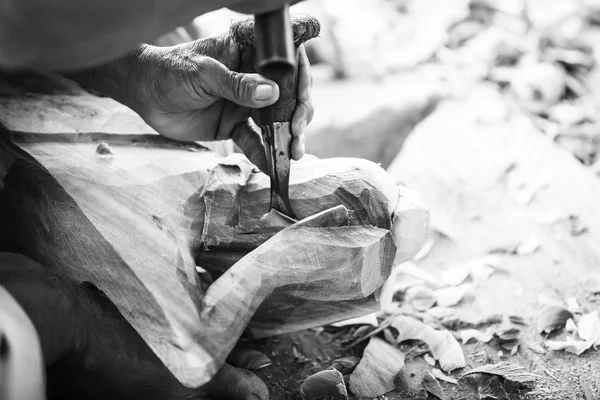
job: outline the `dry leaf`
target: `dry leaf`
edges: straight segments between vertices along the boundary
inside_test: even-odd
[[[331,326],[337,327],[341,327],[353,325],[370,325],[375,327],[379,325],[377,318],[377,313],[373,313],[363,316],[357,317],[331,324]]]
[[[318,372],[308,377],[302,384],[300,388],[300,392],[303,400],[316,400],[328,398],[343,399],[348,399],[348,396],[343,376],[337,369],[329,369],[327,370]]]
[[[452,308],[436,306],[426,311],[426,313],[434,318],[439,320],[453,316],[455,312]]]
[[[580,306],[576,298],[574,297],[570,297],[566,299],[566,301],[567,309],[573,313],[577,313],[580,312]]]
[[[436,302],[432,289],[423,286],[408,288],[405,295],[405,302],[417,311],[426,311],[434,306]]]
[[[429,365],[434,366],[436,365],[436,361],[435,358],[428,353],[424,355],[424,359]]]
[[[271,360],[267,356],[260,352],[252,349],[239,349],[231,353],[227,361],[232,365],[239,368],[250,370],[256,370],[264,368],[271,365]]]
[[[396,376],[394,381],[396,390],[403,398],[405,397],[413,399],[427,399],[427,392],[423,386],[423,378],[424,374],[427,370],[427,365],[416,361],[417,360],[411,360],[411,362],[405,364]]]
[[[533,254],[538,251],[541,246],[538,236],[531,234],[533,235],[528,236],[525,240],[518,245],[516,249],[516,255],[529,255]]]
[[[561,307],[565,308],[562,302],[552,297],[542,293],[542,294],[538,295],[537,299],[540,304],[546,306],[554,306]]]
[[[518,343],[512,348],[514,349],[512,349],[510,354],[513,356],[517,354],[519,349],[519,345]]]
[[[515,327],[509,326],[501,326],[494,332],[493,336],[502,344],[512,342],[518,339],[521,331],[520,329]],[[512,349],[512,346],[508,349]]]
[[[476,329],[466,329],[458,332],[461,340],[463,344],[467,344],[470,340],[474,339],[480,342],[484,343],[488,343],[492,339],[492,335],[484,333]]]
[[[461,284],[469,277],[470,271],[469,265],[466,263],[461,263],[452,265],[440,272],[440,278],[447,284],[452,286],[456,286]]]
[[[508,318],[510,319],[508,320],[514,324],[521,325],[527,325],[523,317],[515,315],[511,315]]]
[[[440,370],[436,368],[433,368],[431,372],[434,377],[440,380],[457,385],[458,385],[458,381],[454,378],[446,375]]]
[[[592,341],[596,345],[600,345],[600,316],[598,311],[594,311],[587,314],[582,315],[579,320],[577,330],[579,337],[585,341]]]
[[[426,371],[423,376],[422,384],[426,391],[431,395],[441,400],[445,400],[445,396],[442,388],[438,380],[428,371]]]
[[[577,330],[577,326],[572,318],[569,318],[565,324],[565,330],[570,333],[576,332]]]
[[[529,343],[528,348],[535,353],[540,354],[545,354],[546,352],[542,346],[538,343],[534,344],[530,344]]]
[[[464,284],[459,286],[454,286],[438,289],[433,293],[435,300],[439,306],[445,307],[449,307],[457,305],[468,294],[472,291],[472,285],[468,284]]]
[[[473,369],[462,375],[459,379],[460,380],[468,376],[476,374],[488,374],[500,376],[506,380],[525,388],[529,388],[534,385],[538,378],[538,376],[530,373],[525,370],[525,368],[506,362],[503,362],[495,364],[489,364]]]
[[[573,318],[573,315],[570,311],[563,307],[557,306],[547,306],[541,311],[537,321],[537,329],[540,334],[549,333],[555,330],[564,328],[566,322],[569,318]]]
[[[345,357],[334,360],[332,365],[328,369],[335,369],[342,373],[342,375],[346,375],[352,373],[360,361],[360,358],[352,356],[349,357]]]
[[[426,343],[430,347],[432,355],[439,361],[441,367],[446,371],[450,372],[458,368],[462,368],[467,364],[461,347],[452,334],[448,331],[440,331],[433,328],[414,318],[400,315],[392,319],[392,325],[399,333],[397,340],[398,343],[407,340],[420,340]]]
[[[592,274],[588,276],[584,279],[583,285],[584,289],[590,294],[596,294],[600,293],[600,274]]]
[[[396,340],[391,331],[387,328],[383,330],[384,336],[387,342],[393,345],[397,344],[396,343]]]
[[[546,341],[545,344],[546,347],[552,350],[558,351],[563,350],[573,354],[580,355],[584,352],[592,347],[594,343],[592,340],[588,341],[577,340],[571,339],[563,341]]]
[[[390,345],[377,337],[373,337],[365,349],[362,359],[350,377],[350,388],[353,394],[358,397],[376,397],[389,392],[395,389],[394,379],[404,365],[404,355],[396,348]]]

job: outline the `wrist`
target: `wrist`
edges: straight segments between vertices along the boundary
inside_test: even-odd
[[[152,61],[158,48],[143,43],[122,57],[107,64],[90,68],[66,75],[86,88],[97,92],[105,96],[109,97],[139,113],[144,107],[144,92],[148,83],[148,78],[154,75],[151,71],[154,67]]]

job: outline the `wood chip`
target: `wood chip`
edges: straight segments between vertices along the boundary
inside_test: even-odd
[[[537,329],[540,334],[546,334],[558,329],[562,329],[569,318],[573,318],[573,314],[565,308],[560,306],[546,306],[540,313],[538,317],[537,324]]]
[[[407,340],[420,340],[429,345],[432,354],[439,362],[443,370],[450,372],[458,368],[462,368],[466,365],[466,361],[461,346],[450,332],[437,330],[412,317],[398,315],[392,321],[392,326],[398,330],[399,334],[397,338],[398,343]]]
[[[440,380],[457,385],[458,385],[458,380],[452,377],[446,375],[440,370],[434,367],[431,371],[432,375],[439,380]]]
[[[472,292],[473,288],[471,284],[465,284],[458,286],[454,286],[438,289],[432,293],[438,306],[445,307],[451,307],[456,305],[461,302],[466,295]]]
[[[343,376],[337,369],[330,369],[329,370],[321,371],[308,377],[302,384],[300,388],[300,393],[303,400],[318,400],[327,398],[342,399],[348,400],[348,396]]]
[[[376,397],[389,392],[395,389],[394,379],[403,366],[405,357],[399,350],[379,338],[373,337],[365,349],[362,359],[350,377],[350,389],[355,396],[360,397]]]

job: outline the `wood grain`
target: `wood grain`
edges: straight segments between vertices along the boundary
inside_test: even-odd
[[[153,135],[138,135],[136,140],[90,131],[74,134],[71,141],[67,133],[46,128],[43,117],[28,126],[19,121],[28,117],[31,109],[16,109],[0,117],[0,121],[20,131],[3,132],[0,148],[13,160],[0,196],[0,251],[20,252],[49,269],[92,284],[102,290],[173,373],[185,385],[198,386],[210,380],[248,324],[252,333],[262,336],[324,324],[351,317],[378,306],[374,296],[389,274],[393,261],[413,256],[424,239],[428,211],[409,192],[400,191],[384,170],[369,161],[354,159],[336,159],[295,163],[292,169],[290,199],[301,221],[293,224],[276,213],[269,213],[269,179],[239,154],[224,159],[204,148],[188,144],[175,144]],[[196,264],[209,271],[214,281],[204,293]],[[98,154],[98,141],[105,139],[113,154]],[[66,116],[55,109],[46,112],[61,120]],[[78,104],[78,95],[60,99]],[[59,108],[68,114],[64,102]],[[408,230],[394,224],[415,227]],[[82,113],[91,119],[92,111]],[[8,141],[9,135],[20,143]]]

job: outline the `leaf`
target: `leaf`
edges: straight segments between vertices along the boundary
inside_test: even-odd
[[[407,289],[405,297],[405,302],[411,306],[417,311],[426,311],[434,306],[436,302],[433,292],[431,289],[424,286],[419,286]]]
[[[488,343],[492,338],[492,334],[486,334],[476,329],[466,329],[458,332],[461,340],[463,344],[467,344],[470,340],[474,339],[480,342],[484,343]]]
[[[523,317],[515,315],[510,315],[509,318],[510,322],[517,325],[527,325]]]
[[[271,365],[271,360],[264,354],[258,351],[251,349],[239,349],[231,353],[229,357],[228,362],[232,365],[239,368],[250,370],[256,370],[264,368]]]
[[[583,283],[583,286],[586,291],[587,292],[591,294],[596,294],[600,293],[600,274],[593,274],[586,277]]]
[[[330,369],[333,368],[345,375],[352,373],[360,361],[360,357],[349,356],[351,357],[345,357],[334,360],[332,365],[328,368]]]
[[[450,317],[454,316],[455,312],[455,310],[451,309],[453,308],[436,306],[426,311],[426,313],[436,319],[441,319]]]
[[[404,365],[404,355],[396,348],[390,345],[383,340],[373,336],[365,349],[362,359],[350,377],[350,388],[353,394],[358,397],[376,397],[389,392],[395,389],[394,379]]]
[[[412,317],[397,315],[392,321],[392,325],[399,333],[397,340],[398,343],[407,340],[420,340],[426,343],[430,347],[432,355],[439,361],[441,367],[446,371],[450,372],[458,368],[462,368],[467,364],[461,347],[452,334],[448,331],[443,331],[437,330]]]
[[[529,236],[522,242],[517,246],[516,251],[517,255],[529,255],[533,254],[538,251],[541,246],[539,239],[536,235],[533,234]]]
[[[318,372],[308,377],[302,384],[300,388],[300,392],[303,400],[316,400],[328,398],[344,399],[348,400],[348,396],[343,376],[337,369],[329,369],[327,370]]]
[[[431,371],[432,375],[436,378],[443,381],[457,385],[458,385],[458,381],[454,378],[446,375],[440,370],[434,367]]]
[[[464,284],[459,286],[454,286],[438,289],[433,293],[435,300],[439,306],[445,307],[449,307],[454,306],[461,302],[466,295],[472,291],[472,285],[468,284]]]
[[[585,341],[592,341],[596,345],[600,345],[600,316],[598,311],[594,311],[587,314],[582,315],[579,320],[577,330],[579,337]]]
[[[573,318],[573,314],[565,308],[560,306],[546,306],[540,313],[538,317],[537,324],[537,329],[540,334],[549,333],[555,330],[564,328],[566,322],[569,318]]]
[[[460,380],[468,376],[476,374],[487,374],[496,375],[525,388],[529,388],[534,385],[539,377],[526,371],[525,368],[506,362],[502,362],[495,364],[489,364],[473,369],[462,375],[459,379]]]
[[[423,376],[422,384],[426,391],[430,394],[441,400],[445,400],[445,396],[442,388],[438,380],[428,371],[426,371]]]
[[[406,363],[398,373],[394,380],[396,389],[401,398],[422,399],[427,399],[427,392],[423,386],[423,376],[427,369],[427,364],[421,363],[411,359],[411,362]]]
[[[528,348],[535,353],[540,354],[545,354],[546,350],[545,352],[544,348],[538,343],[534,344],[530,344],[529,343]]]
[[[545,343],[546,347],[552,350],[558,351],[563,350],[573,354],[580,355],[584,352],[592,347],[594,343],[592,340],[588,341],[569,339],[564,341],[546,341]]]
[[[341,327],[353,325],[370,325],[375,327],[379,325],[377,318],[377,313],[373,313],[362,316],[345,320],[332,324],[330,325],[336,327]]]
[[[424,359],[429,365],[434,366],[436,365],[436,361],[434,357],[430,354],[428,353],[424,355]]]
[[[520,334],[521,330],[518,328],[510,326],[502,326],[504,327],[499,327],[493,335],[501,344],[511,342],[517,340]],[[509,348],[512,349],[512,346]]]

